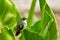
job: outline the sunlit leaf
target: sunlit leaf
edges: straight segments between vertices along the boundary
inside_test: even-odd
[[[0,0],[0,5],[1,3],[0,8],[0,23],[1,21],[4,28],[6,26],[12,29],[13,31],[13,27],[17,24],[17,22],[21,17],[17,9],[14,4],[11,0]]]
[[[2,33],[0,35],[0,40],[4,40],[2,39],[7,40],[15,40],[14,35],[11,29],[9,29],[5,27],[3,28],[2,29]]]
[[[45,28],[48,27],[48,29],[46,30],[47,32],[49,31],[49,32],[51,36],[49,36],[50,37],[50,40],[57,40],[58,37],[57,24],[56,22],[55,16],[52,10],[51,10],[51,8],[48,6],[48,4],[47,4],[46,0],[39,0],[40,1],[40,8],[41,8],[41,17],[42,17],[41,19],[42,19],[42,30],[44,30]],[[50,18],[47,18],[48,16],[50,16]],[[45,15],[47,13],[48,14],[47,16]],[[47,30],[49,30],[47,31]],[[43,4],[42,3],[43,3]],[[50,20],[49,20],[50,19]],[[49,21],[48,20],[49,20]],[[49,23],[49,24],[48,24]],[[46,26],[45,25],[46,25]],[[48,26],[47,26],[48,25]],[[43,32],[43,31],[42,32]],[[45,32],[44,32],[45,33]],[[46,37],[46,36],[45,37]]]

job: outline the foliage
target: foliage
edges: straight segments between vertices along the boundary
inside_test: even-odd
[[[25,28],[22,32],[21,30],[21,37],[20,35],[19,40],[57,40],[58,38],[57,24],[56,21],[55,16],[52,10],[47,3],[46,0],[39,0],[40,8],[40,13],[41,19],[39,20],[34,24],[33,25],[32,19],[33,21],[34,11],[36,3],[37,0],[33,0],[32,3],[29,13],[29,15],[27,21],[27,25],[28,23],[26,30]],[[17,26],[17,22],[20,18],[21,20],[21,17],[17,9],[14,4],[11,0],[0,0],[0,23],[2,24],[1,28],[2,26],[1,30],[2,32],[0,34],[0,40],[15,40],[14,35],[14,34],[16,30],[13,28],[17,27],[16,24]]]

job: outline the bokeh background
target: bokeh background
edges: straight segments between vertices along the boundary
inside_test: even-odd
[[[28,15],[29,10],[31,5],[32,0],[12,0],[15,4],[17,6],[18,10],[21,14],[23,17],[27,17]],[[60,38],[60,0],[47,0],[47,2],[52,9],[55,14],[58,26],[59,36]],[[37,1],[35,9],[35,20],[37,18],[38,19],[40,17],[39,12],[40,12],[39,8],[39,4],[38,0]]]

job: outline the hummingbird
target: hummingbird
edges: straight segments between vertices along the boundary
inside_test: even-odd
[[[23,18],[18,20],[17,25],[17,30],[15,34],[17,36],[20,34],[21,30],[25,29],[27,25],[27,18],[23,17]]]

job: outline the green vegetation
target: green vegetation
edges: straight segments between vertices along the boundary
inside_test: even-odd
[[[36,2],[38,0],[32,0],[32,4],[30,9],[27,21],[27,28],[22,31],[21,32],[21,37],[20,35],[19,40],[58,40],[58,36],[57,25],[56,21],[55,16],[52,10],[47,3],[46,0],[39,0],[40,8],[40,14],[41,18],[42,19],[38,20],[34,25],[32,21],[33,19],[34,13]],[[17,21],[22,18],[17,9],[13,2],[10,0],[0,0],[0,23],[1,27],[0,25],[1,29],[0,27],[1,31],[0,36],[0,40],[15,40],[14,36],[15,30],[16,32],[15,27],[17,28],[16,24],[17,26]],[[18,1],[19,0],[17,0],[17,1]]]

